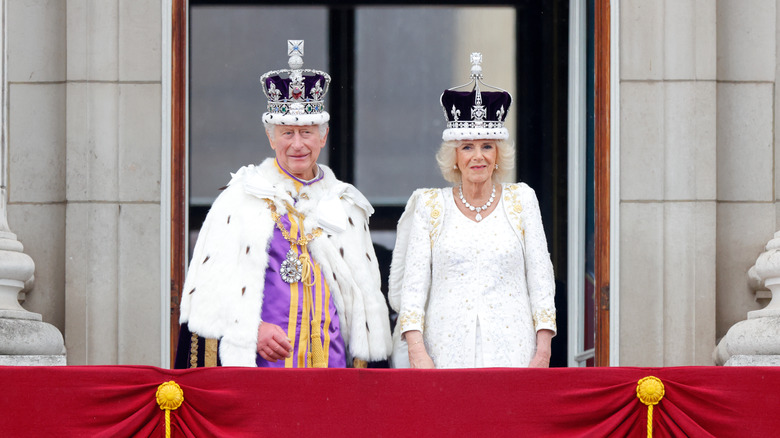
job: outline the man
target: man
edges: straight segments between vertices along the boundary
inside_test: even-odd
[[[373,212],[371,205],[355,187],[337,180],[330,169],[316,161],[327,140],[329,114],[324,111],[324,97],[331,79],[326,73],[302,68],[303,41],[288,41],[289,69],[269,72],[260,78],[268,101],[268,110],[262,117],[274,156],[257,166],[250,165],[240,169],[214,203],[199,234],[184,286],[181,308],[181,330],[175,366],[179,368],[202,366],[321,367],[365,366],[366,361],[385,360],[391,348],[388,312],[380,287],[379,271],[368,228],[368,218]]]

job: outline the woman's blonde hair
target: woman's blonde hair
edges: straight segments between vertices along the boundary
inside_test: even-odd
[[[449,182],[456,184],[461,182],[462,175],[460,170],[453,167],[456,165],[456,148],[463,143],[468,142],[475,143],[479,141],[493,141],[498,151],[496,164],[500,167],[492,172],[492,180],[495,182],[511,182],[507,180],[512,174],[515,163],[515,151],[514,144],[504,140],[452,140],[450,141],[443,141],[436,155],[436,159],[443,177]]]

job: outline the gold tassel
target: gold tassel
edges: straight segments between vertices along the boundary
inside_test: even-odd
[[[639,380],[637,385],[636,392],[637,396],[644,404],[648,406],[647,423],[647,437],[652,438],[652,428],[653,406],[659,403],[665,394],[664,386],[660,379],[653,376],[649,376]]]
[[[303,265],[302,283],[304,287],[305,298],[309,300],[308,304],[309,314],[303,317],[310,318],[312,312],[316,312],[312,300],[312,288],[315,284],[315,280],[312,279],[312,275],[315,271],[311,258],[308,252],[306,243],[301,245],[301,252],[299,259]],[[319,323],[311,318],[310,329],[310,365],[315,368],[327,368],[327,362],[323,349],[321,337],[321,328]]]
[[[184,399],[183,392],[180,386],[173,381],[169,381],[159,385],[156,394],[156,400],[161,409],[165,411],[165,437],[170,438],[171,434],[170,419],[170,411],[179,408],[183,402]]]

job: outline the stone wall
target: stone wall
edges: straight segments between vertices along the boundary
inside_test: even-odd
[[[8,100],[8,224],[36,264],[34,288],[26,294],[25,308],[41,314],[44,321],[52,324],[64,333],[65,321],[65,221],[66,199],[65,141],[66,129],[66,31],[65,2],[54,0],[23,1],[17,0],[5,0],[6,24]]]
[[[10,157],[9,224],[36,263],[36,281],[24,307],[43,314],[44,320],[57,326],[65,336],[69,364],[161,364],[160,265],[161,87],[161,0],[6,0],[8,9],[9,153]]]
[[[620,2],[620,175],[620,365],[710,365],[714,342],[749,311],[760,307],[747,284],[747,272],[777,227],[775,199],[774,90],[776,73],[776,0],[722,1],[680,0],[652,1],[624,0]]]

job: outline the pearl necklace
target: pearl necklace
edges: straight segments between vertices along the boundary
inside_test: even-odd
[[[490,207],[493,201],[494,201],[496,189],[494,184],[492,188],[492,192],[490,197],[486,204],[480,207],[475,207],[469,204],[466,200],[463,195],[462,188],[462,183],[459,187],[459,196],[461,201],[465,207],[472,211],[476,211],[477,213],[475,220],[478,222],[482,220],[483,218],[480,212],[485,210]]]

